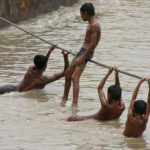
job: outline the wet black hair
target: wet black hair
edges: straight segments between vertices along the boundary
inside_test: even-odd
[[[86,13],[85,12],[90,16],[95,16],[95,9],[92,3],[85,3],[81,6],[80,10],[82,13]]]
[[[136,113],[142,115],[146,112],[147,104],[145,101],[141,100],[138,100],[134,102],[134,109]]]
[[[44,69],[45,65],[46,67],[47,61],[47,57],[43,55],[36,55],[34,58],[34,63],[36,67],[37,70],[41,70]]]
[[[122,93],[122,90],[120,86],[116,85],[113,85],[109,87],[107,92],[109,96],[109,99],[112,100],[116,101],[120,101]]]

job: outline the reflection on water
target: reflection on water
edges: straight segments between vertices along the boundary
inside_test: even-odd
[[[148,147],[147,144],[144,138],[142,137],[140,138],[135,139],[133,138],[132,140],[129,138],[130,139],[126,138],[125,141],[127,145],[127,147],[131,148],[129,149],[133,149],[142,150],[140,149],[148,150],[149,149],[149,145]]]
[[[24,92],[22,95],[23,97],[27,99],[31,99],[36,100],[40,102],[47,102],[49,99],[48,95],[42,90],[32,90],[34,91]]]
[[[66,108],[60,108],[59,103],[63,92],[64,80],[63,78],[47,86],[44,90],[38,91],[32,91],[25,93],[11,93],[0,96],[0,150],[11,149],[18,150],[23,149],[28,150],[39,149],[43,149],[78,150],[93,150],[106,149],[123,150],[142,149],[147,150],[150,146],[150,122],[147,126],[147,129],[144,133],[143,137],[137,139],[125,138],[122,134],[126,119],[127,111],[130,101],[132,93],[138,81],[137,79],[120,74],[120,77],[123,90],[123,96],[126,106],[125,111],[119,120],[107,122],[99,122],[92,120],[70,123],[64,121],[63,118],[73,113],[70,107],[72,96],[72,92],[70,92],[69,101]],[[94,60],[109,65],[116,65],[122,70],[141,76],[149,76],[149,71],[150,61],[149,57],[150,37],[149,26],[150,28],[150,14],[149,12],[150,4],[149,0],[142,1],[140,0],[92,0],[96,8],[97,16],[102,28],[102,38],[96,50]],[[80,48],[84,39],[85,31],[88,24],[81,20],[79,12],[80,5],[87,0],[81,0],[72,7],[62,7],[58,10],[18,24],[26,29],[50,42],[58,43],[60,47],[62,47],[70,51],[77,52]],[[29,65],[32,65],[32,60],[35,54],[40,53],[45,54],[50,46],[32,37],[13,27],[4,29],[0,30],[0,81],[1,85],[9,83],[17,84],[21,80]],[[92,63],[89,63],[81,78],[81,88],[79,98],[79,109],[77,114],[86,115],[94,113],[98,111],[100,107],[97,91],[97,87],[100,80],[108,70]],[[63,69],[63,56],[57,48],[52,54],[49,61],[45,75],[51,75]],[[148,88],[146,83],[141,86],[139,97],[146,100]],[[115,81],[112,74],[106,84],[106,88]],[[69,54],[69,59],[72,60],[73,56]]]

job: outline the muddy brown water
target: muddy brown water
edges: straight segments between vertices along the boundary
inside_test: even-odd
[[[0,96],[0,150],[39,150],[43,149],[48,150],[142,150],[150,150],[150,123],[148,122],[147,128],[142,137],[137,139],[127,138],[122,135],[124,128],[126,119],[127,111],[133,91],[139,79],[120,74],[120,78],[123,91],[123,97],[126,108],[119,120],[104,122],[99,122],[91,120],[80,122],[74,122],[68,123],[62,119],[74,113],[70,108],[72,97],[72,88],[66,108],[59,107],[59,105],[63,92],[64,80],[63,78],[46,86],[44,90],[38,90],[22,93],[13,93],[5,94]],[[102,31],[102,35],[101,40],[95,52],[94,60],[111,66],[117,65],[119,69],[141,76],[150,76],[150,61],[149,57],[150,39],[150,0],[139,0],[91,0],[95,6],[97,15],[96,16],[101,25]],[[58,10],[20,23],[21,27],[51,42],[58,43],[59,46],[76,53],[80,48],[84,39],[85,31],[88,24],[81,20],[79,10],[82,3],[87,1],[81,0],[72,7],[62,7]],[[45,54],[50,46],[13,27],[9,27],[0,30],[0,84],[4,85],[9,83],[16,84],[21,80],[29,65],[32,65],[32,58],[38,53]],[[99,82],[108,70],[92,63],[88,63],[86,69],[82,75],[80,84],[79,107],[77,114],[84,115],[95,113],[100,107],[97,89]],[[61,51],[56,49],[52,54],[48,63],[48,67],[45,73],[47,75],[51,75],[63,69],[63,61]],[[139,98],[146,100],[148,89],[147,83],[144,83],[140,88]],[[106,84],[105,89],[110,85],[114,83],[113,73]],[[69,54],[69,59],[72,60],[73,56]]]

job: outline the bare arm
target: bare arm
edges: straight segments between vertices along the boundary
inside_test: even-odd
[[[131,100],[128,112],[128,116],[130,114],[132,114],[132,110],[133,106],[134,103],[137,98],[137,97],[139,90],[140,87],[142,83],[143,82],[147,79],[145,78],[141,78],[138,83],[134,91],[132,96],[132,100]]]
[[[98,88],[98,92],[101,105],[105,105],[106,103],[106,98],[104,93],[103,88],[107,79],[112,72],[113,70],[113,68],[109,68],[109,70],[105,76],[104,77],[99,84]]]
[[[74,121],[81,121],[89,119],[95,119],[96,115],[97,114],[92,114],[94,115],[82,116],[76,116],[78,115],[74,116],[70,116],[65,120],[69,122]]]
[[[115,85],[121,86],[120,85],[119,73],[117,68],[115,68]]]
[[[65,62],[64,66],[64,70],[65,72],[68,67],[69,66],[68,53],[65,53],[63,50],[62,52],[64,59],[64,64]]]
[[[64,64],[65,62],[64,66],[64,70],[62,72],[54,74],[54,75],[47,78],[46,80],[46,84],[53,82],[59,79],[64,76],[65,70],[68,68],[69,64],[68,57],[68,53],[65,53],[63,50],[62,52],[64,59]]]
[[[148,82],[149,87],[148,96],[147,103],[150,107],[150,79]]]
[[[48,60],[51,53],[56,47],[56,45],[52,45],[49,49],[46,55],[47,59]]]
[[[148,85],[149,87],[147,101],[147,110],[146,111],[145,118],[148,119],[150,111],[150,80],[148,80]]]

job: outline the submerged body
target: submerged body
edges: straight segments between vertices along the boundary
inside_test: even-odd
[[[142,118],[140,117],[128,116],[128,118],[126,122],[125,128],[123,134],[128,137],[140,137],[146,129],[146,125],[147,125],[148,118],[142,117]]]
[[[108,95],[106,99],[106,97],[103,90],[104,85],[108,77],[111,73],[113,68],[110,68],[108,72],[101,81],[98,87],[98,92],[100,100],[101,108],[98,112],[92,115],[86,116],[71,116],[67,118],[67,121],[79,121],[89,119],[94,119],[102,121],[117,119],[120,117],[123,112],[125,108],[125,106],[121,98],[121,92],[120,83],[118,75],[118,71],[116,69],[115,76],[115,85],[111,86],[110,85],[111,92],[109,93],[108,91]]]
[[[150,110],[150,81],[148,81],[149,86],[149,90],[148,94],[147,103],[142,100],[137,100],[136,101],[139,90],[139,89],[142,83],[142,82],[146,80],[146,78],[144,78],[140,80],[135,89],[133,93],[132,97],[128,111],[127,119],[126,121],[125,128],[123,134],[123,135],[127,137],[131,137],[136,138],[142,136],[143,132],[146,130],[146,126],[148,121]]]
[[[120,117],[123,112],[125,108],[124,105],[116,104],[109,105],[109,103],[107,106],[107,104],[101,108],[97,113],[91,115],[85,116],[71,116],[67,118],[67,121],[80,121],[90,119],[94,119],[100,121],[107,121],[117,119]]]

